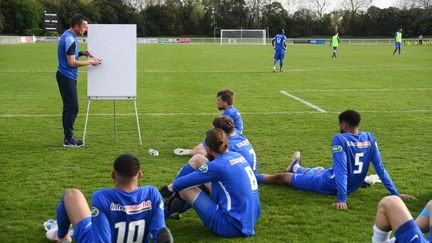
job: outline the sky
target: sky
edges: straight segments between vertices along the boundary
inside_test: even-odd
[[[388,8],[388,7],[396,5],[397,0],[373,0],[373,4],[371,4],[377,6],[375,7],[384,8]]]

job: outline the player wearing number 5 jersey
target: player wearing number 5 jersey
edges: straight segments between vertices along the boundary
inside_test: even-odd
[[[360,121],[360,114],[352,110],[343,111],[339,116],[339,125],[341,132],[333,137],[332,142],[333,165],[330,169],[319,170],[314,173],[309,173],[311,169],[302,167],[300,163],[300,153],[296,152],[292,163],[288,168],[288,172],[271,176],[261,174],[257,176],[258,182],[269,184],[287,184],[299,189],[327,194],[337,194],[337,199],[336,207],[340,209],[347,209],[347,195],[357,190],[363,183],[368,171],[371,162],[384,185],[391,194],[400,196],[402,198],[414,199],[414,196],[403,194],[399,194],[390,177],[383,165],[375,137],[370,132],[359,132],[358,128]]]
[[[238,153],[228,151],[228,139],[226,133],[221,129],[215,128],[207,131],[205,140],[207,147],[207,156],[210,161],[202,155],[196,155],[182,168],[172,186],[172,190],[178,193],[181,198],[193,206],[198,215],[206,227],[213,231],[216,235],[224,237],[230,237],[253,236],[255,233],[254,226],[260,214],[260,204],[258,190],[258,185],[254,173],[245,158]],[[210,192],[209,196],[198,187],[204,183]],[[167,203],[168,211],[175,205]]]
[[[71,238],[68,232],[71,224],[74,228],[73,239],[79,243],[106,242],[115,242],[119,243],[128,242],[150,242],[150,238],[155,242],[173,242],[170,231],[166,228],[164,218],[164,209],[161,195],[155,187],[151,186],[138,187],[138,180],[142,178],[142,173],[138,159],[130,155],[125,154],[120,156],[115,160],[112,175],[115,185],[115,189],[103,189],[94,193],[92,197],[92,206],[91,211],[84,196],[78,189],[67,189],[63,195],[56,209],[57,215],[57,221],[51,220],[47,221],[44,225],[47,231],[46,235],[48,239],[63,242],[71,242]]]

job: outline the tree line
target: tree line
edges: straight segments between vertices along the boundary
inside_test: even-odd
[[[286,0],[282,1],[260,0],[0,0],[0,33],[4,34],[25,35],[43,35],[43,19],[44,11],[51,13],[57,13],[59,23],[58,32],[61,33],[69,27],[69,20],[75,13],[83,13],[92,23],[109,24],[137,24],[137,32],[140,37],[155,36],[206,36],[211,37],[221,29],[268,29],[271,36],[284,27],[287,37],[328,36],[337,31],[346,36],[392,36],[397,29],[402,28],[405,36],[432,35],[432,11],[431,0],[400,0],[402,6],[381,9],[371,5],[371,0],[341,0],[340,9],[328,12],[329,0]]]

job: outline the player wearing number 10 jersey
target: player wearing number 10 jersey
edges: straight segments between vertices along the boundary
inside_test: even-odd
[[[404,194],[399,194],[390,177],[383,165],[375,137],[370,132],[359,132],[358,128],[360,121],[360,114],[352,110],[343,111],[339,116],[339,125],[341,132],[333,137],[332,142],[333,165],[331,168],[318,171],[315,173],[307,173],[312,169],[301,167],[300,162],[300,153],[295,154],[294,159],[287,172],[270,176],[261,174],[257,176],[258,182],[269,184],[287,184],[299,189],[327,194],[337,194],[337,199],[336,207],[340,209],[347,209],[347,195],[355,191],[362,185],[367,173],[371,162],[384,185],[392,195],[398,195],[403,198],[414,198],[413,196]]]
[[[116,159],[114,163],[114,168],[112,172],[112,178],[115,183],[115,188],[99,190],[93,194],[91,212],[83,194],[77,189],[67,189],[64,193],[56,209],[57,217],[57,221],[51,220],[44,223],[47,239],[59,242],[71,242],[71,238],[68,233],[71,223],[74,228],[73,239],[79,243],[108,242],[115,242],[119,243],[128,242],[150,242],[150,237],[155,242],[161,243],[173,242],[170,231],[166,228],[164,218],[164,207],[161,195],[155,187],[151,186],[138,187],[138,180],[142,178],[142,173],[138,159],[133,156],[127,154],[123,154]]]

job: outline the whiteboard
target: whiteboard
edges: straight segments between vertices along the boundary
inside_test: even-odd
[[[136,38],[136,25],[96,24],[88,24],[88,49],[92,55],[102,60],[102,64],[95,67],[91,65],[88,66],[88,98],[114,99],[136,98]]]

